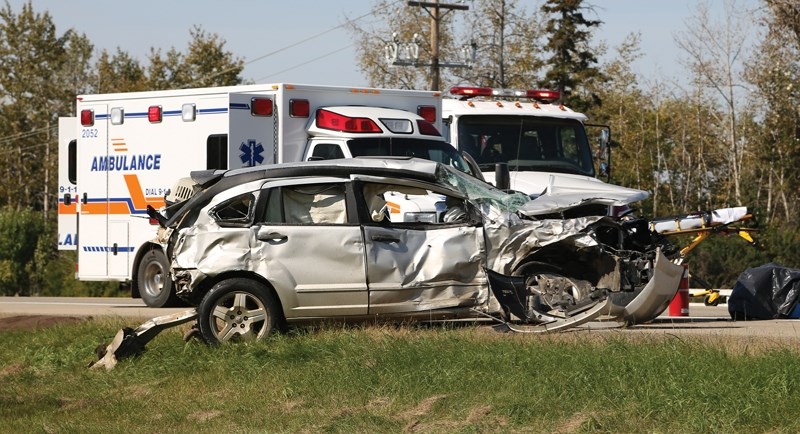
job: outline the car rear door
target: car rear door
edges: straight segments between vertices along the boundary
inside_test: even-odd
[[[281,300],[287,318],[321,317],[367,315],[368,298],[365,271],[365,253],[361,229],[355,220],[348,217],[345,182],[321,182],[317,181],[302,184],[272,183],[261,193],[265,203],[258,209],[251,250],[252,260],[259,263],[258,270],[275,288]]]

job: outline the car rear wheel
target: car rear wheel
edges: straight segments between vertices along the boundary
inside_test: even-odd
[[[156,308],[163,307],[175,306],[179,304],[179,299],[173,294],[172,283],[169,273],[169,264],[165,255],[161,249],[157,248],[151,248],[143,257],[139,264],[137,271],[137,284],[139,295],[147,306]]]
[[[230,341],[253,340],[259,340],[270,334],[276,327],[278,316],[278,309],[272,293],[263,285],[253,280],[241,278],[226,279],[218,283],[205,295],[198,308],[200,332],[205,341],[211,343],[218,343]]]

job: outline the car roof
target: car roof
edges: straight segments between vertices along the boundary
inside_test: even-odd
[[[407,157],[356,157],[358,158],[336,159],[277,164],[230,170],[215,170],[193,171],[190,175],[193,180],[204,188],[221,181],[225,184],[237,184],[253,180],[275,178],[306,176],[336,176],[367,175],[406,178],[427,181],[435,181],[439,163],[424,159]]]

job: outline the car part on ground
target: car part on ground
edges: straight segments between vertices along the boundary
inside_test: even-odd
[[[144,323],[135,329],[127,328],[120,329],[107,347],[100,345],[97,349],[98,360],[91,362],[88,368],[97,369],[102,367],[108,370],[113,369],[119,359],[141,355],[145,350],[145,345],[163,330],[197,319],[197,309],[190,309],[185,311],[173,314],[156,317]]]

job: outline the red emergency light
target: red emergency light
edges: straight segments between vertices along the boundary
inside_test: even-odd
[[[435,123],[437,119],[436,106],[418,106],[417,111],[418,115],[427,121],[431,123]]]
[[[559,99],[560,97],[560,92],[556,91],[548,90],[527,90],[525,95],[529,98],[545,103],[550,103]]]
[[[438,130],[434,125],[434,124],[425,120],[417,120],[417,124],[420,134],[434,136],[441,136],[441,134]]]
[[[452,95],[461,96],[466,98],[480,96],[485,97],[489,97],[493,95],[493,89],[486,87],[470,87],[457,86],[449,88]]]
[[[88,127],[93,126],[94,122],[94,111],[90,109],[85,109],[81,111],[80,115],[81,125],[85,127]]]
[[[255,97],[251,99],[251,115],[256,116],[263,116],[265,117],[272,116],[273,112],[273,104],[272,99],[268,98],[263,98]]]
[[[308,100],[304,99],[291,99],[289,103],[290,111],[290,117],[308,118],[310,114],[310,104]]]
[[[148,109],[148,118],[149,122],[154,123],[158,123],[162,122],[162,107],[160,106],[150,106]]]
[[[319,109],[316,114],[316,123],[318,127],[342,132],[355,133],[380,133],[383,131],[380,128],[372,119],[360,117],[349,117],[323,109]]]

